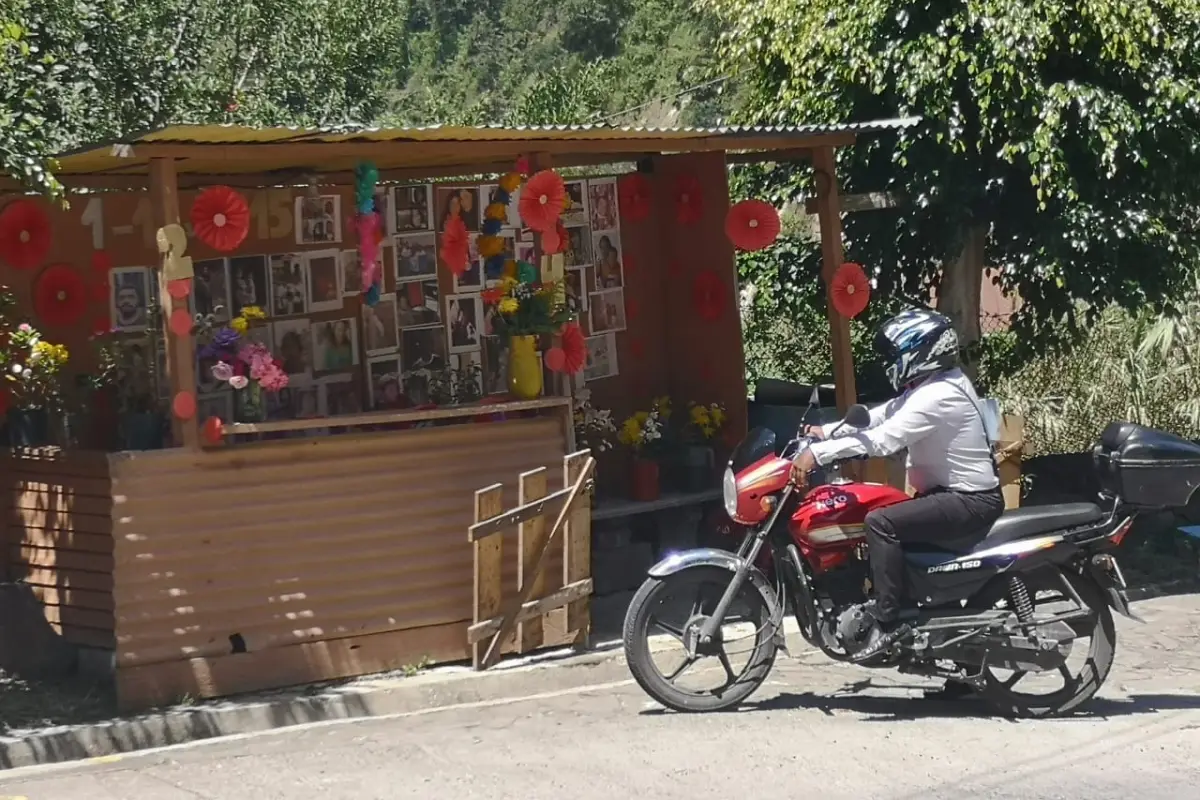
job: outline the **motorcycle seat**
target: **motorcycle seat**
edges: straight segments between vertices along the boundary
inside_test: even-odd
[[[977,552],[1024,539],[1061,530],[1098,523],[1105,519],[1105,514],[1100,507],[1093,503],[1069,503],[1041,506],[1033,506],[1007,511],[995,522],[984,539],[973,548]]]

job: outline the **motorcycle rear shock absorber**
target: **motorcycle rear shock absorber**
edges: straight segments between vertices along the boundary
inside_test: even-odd
[[[1028,624],[1033,620],[1034,610],[1033,602],[1026,584],[1022,577],[1018,575],[1010,575],[1009,580],[1008,591],[1010,606],[1016,614],[1019,621],[1023,624]]]

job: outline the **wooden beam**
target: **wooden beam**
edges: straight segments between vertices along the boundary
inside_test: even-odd
[[[728,153],[727,158],[727,164],[734,165],[765,163],[785,163],[799,161],[810,161],[812,156],[812,149],[793,149],[763,152],[744,152]]]
[[[543,568],[539,554],[547,537],[546,520],[542,514],[519,524],[518,536],[518,590],[525,598],[542,596],[546,588],[546,572]],[[518,500],[523,505],[547,495],[547,468],[539,468],[520,474]],[[543,620],[539,614],[522,621],[518,619],[516,639],[518,653],[527,653],[537,648],[543,641]]]
[[[517,615],[517,622],[522,623],[572,603],[584,600],[593,593],[593,579],[587,578],[566,586],[561,589],[542,598],[524,603]],[[472,646],[501,629],[502,617],[496,616],[481,622],[477,622],[468,628],[468,641]]]
[[[841,212],[846,213],[853,213],[862,211],[881,210],[899,207],[903,203],[898,195],[887,192],[872,192],[845,196],[840,198]],[[805,201],[805,210],[808,215],[814,215],[818,213],[818,202],[816,197],[807,197]]]
[[[523,504],[498,516],[494,516],[472,525],[468,531],[468,540],[472,542],[478,542],[515,525],[546,514],[546,505],[563,500],[572,494],[570,485],[565,488],[554,492],[544,497]]]
[[[189,393],[196,398],[196,359],[194,339],[190,332],[182,337],[170,331],[170,316],[176,307],[188,309],[187,297],[177,302],[167,290],[167,279],[160,260],[153,279],[158,281],[159,306],[161,311],[162,334],[167,352],[167,368],[171,400],[179,393]],[[156,159],[151,162],[150,186],[152,206],[156,228],[160,230],[169,225],[181,224],[181,219],[174,161],[169,159]],[[176,443],[191,449],[199,449],[199,429],[196,417],[186,421],[181,420],[171,412],[169,404],[168,412],[171,416]],[[151,357],[157,365],[157,353],[152,353]]]
[[[830,280],[844,259],[839,197],[833,148],[823,147],[814,150],[813,164],[816,174],[817,208],[820,225],[822,258],[822,276],[826,285],[827,303],[827,316],[830,326],[830,337],[833,354],[833,366],[836,400],[839,411],[844,413],[848,407],[856,402],[855,376],[848,319],[837,312],[833,304]]]
[[[475,541],[473,545],[474,556],[473,579],[473,603],[475,628],[485,624],[500,612],[503,593],[502,585],[503,560],[502,537],[493,537],[485,541]],[[502,495],[503,489],[502,484],[495,484],[475,492],[475,518],[478,523],[501,514],[503,507]],[[473,667],[479,670],[485,652],[478,639],[471,639],[468,633],[468,642],[471,646]]]

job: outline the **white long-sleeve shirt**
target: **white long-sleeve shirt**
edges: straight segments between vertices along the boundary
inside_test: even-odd
[[[957,491],[975,492],[996,488],[999,483],[979,409],[978,398],[970,381],[960,370],[954,369],[930,378],[894,400],[870,410],[870,427],[854,430],[850,434],[813,444],[810,449],[819,465],[857,456],[886,457],[907,448],[908,481],[917,492],[926,492],[939,487]]]

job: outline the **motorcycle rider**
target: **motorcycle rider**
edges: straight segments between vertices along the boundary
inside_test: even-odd
[[[871,511],[865,519],[874,597],[863,609],[870,625],[861,648],[850,659],[860,663],[885,652],[911,632],[911,627],[899,619],[905,576],[904,542],[930,543],[965,552],[979,542],[1004,510],[1004,503],[990,441],[974,387],[958,366],[958,338],[949,319],[926,309],[905,310],[882,325],[874,343],[884,361],[891,386],[903,394],[870,412],[870,426],[814,443],[796,456],[791,473],[799,488],[805,488],[812,469],[854,456],[883,457],[907,449],[908,479],[916,493],[912,500]],[[823,430],[810,427],[809,433],[824,439]]]

